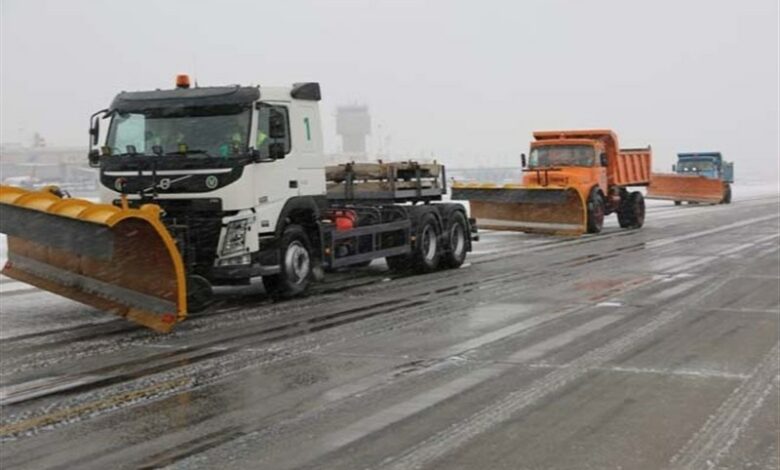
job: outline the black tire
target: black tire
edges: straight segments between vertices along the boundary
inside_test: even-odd
[[[730,185],[726,185],[722,202],[722,204],[730,204],[732,200],[732,195]]]
[[[307,289],[312,277],[313,259],[311,253],[311,247],[309,239],[302,227],[298,225],[288,225],[284,230],[279,243],[279,258],[281,262],[281,273],[263,277],[262,279],[266,292],[273,297],[287,298],[302,294]]]
[[[442,267],[452,269],[460,267],[465,260],[467,252],[469,228],[465,215],[461,211],[455,210],[449,214],[443,239],[445,244],[440,263]]]
[[[587,232],[594,234],[602,231],[605,215],[605,207],[603,199],[599,192],[596,189],[592,190],[587,202],[588,207],[587,210]]]
[[[679,206],[682,205],[682,201],[679,201],[675,200],[674,203],[675,206]]]
[[[419,273],[427,273],[432,272],[438,269],[442,253],[441,232],[437,217],[431,212],[427,212],[420,216],[417,226],[415,242],[412,254],[412,264],[415,271]]]
[[[642,227],[645,219],[645,205],[643,195],[639,192],[632,192],[622,200],[618,212],[618,219],[621,228],[630,229],[637,229]]]
[[[186,279],[187,289],[187,311],[191,313],[196,313],[204,310],[209,306],[213,299],[213,290],[210,282],[205,278],[199,275],[188,275]]]

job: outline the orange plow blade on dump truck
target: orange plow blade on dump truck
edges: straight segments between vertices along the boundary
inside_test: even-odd
[[[696,175],[685,175],[652,173],[651,182],[647,190],[647,198],[680,201],[685,201],[716,204],[721,202],[724,197],[724,184],[722,180],[708,178]]]
[[[8,260],[2,271],[4,275],[97,308],[111,312],[160,332],[167,332],[186,316],[186,284],[184,267],[174,240],[160,221],[158,205],[147,205],[137,209],[121,208],[105,204],[97,204],[81,199],[65,199],[48,190],[30,191],[15,187],[0,186],[0,231],[8,235]]]
[[[577,190],[573,188],[524,188],[517,185],[496,186],[492,185],[467,184],[454,186],[452,196],[453,200],[469,200],[471,211],[471,217],[475,218],[479,227],[483,229],[518,231],[530,233],[542,233],[560,235],[580,235],[586,232],[586,204]]]

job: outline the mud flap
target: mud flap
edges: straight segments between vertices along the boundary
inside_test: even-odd
[[[648,186],[646,198],[651,199],[657,199],[681,201],[718,204],[723,200],[725,192],[724,183],[720,180],[707,178],[702,176],[692,175],[660,174],[652,174],[650,185]]]
[[[468,200],[471,208],[471,217],[476,218],[478,227],[486,229],[503,230],[562,235],[581,235],[587,231],[587,209],[585,201],[575,188],[523,188],[506,186],[500,187],[478,187],[456,186],[452,190],[452,200]]]
[[[8,260],[2,271],[4,275],[91,306],[119,315],[159,332],[167,332],[186,317],[186,287],[184,267],[174,241],[160,220],[158,206],[146,205],[138,209],[123,209],[110,205],[93,203],[82,199],[63,199],[48,191],[31,191],[9,186],[0,186],[0,232],[8,235]]]

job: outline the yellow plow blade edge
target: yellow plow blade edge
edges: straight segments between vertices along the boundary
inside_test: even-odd
[[[587,205],[575,188],[538,188],[453,186],[452,193],[452,200],[468,200],[471,208],[471,216],[475,218],[479,228],[562,235],[581,235],[587,231]]]
[[[647,190],[647,198],[652,199],[659,199],[692,202],[709,203],[720,203],[724,197],[724,183],[719,180],[706,178],[702,176],[690,175],[662,174],[652,174],[651,178],[651,182]]]
[[[124,209],[105,204],[97,204],[81,199],[64,199],[47,190],[31,191],[9,186],[0,186],[0,231],[8,236],[8,260],[2,271],[6,276],[100,309],[117,314],[159,332],[169,332],[174,325],[186,317],[186,281],[182,260],[174,241],[160,220],[158,205],[146,205],[138,209]]]

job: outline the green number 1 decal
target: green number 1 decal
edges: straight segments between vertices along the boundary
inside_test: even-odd
[[[309,118],[307,117],[304,118],[304,123],[306,127],[306,132],[307,140],[309,141],[311,140],[310,123]]]

